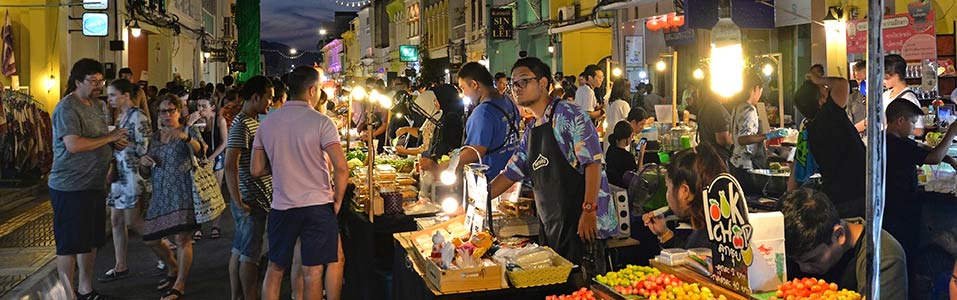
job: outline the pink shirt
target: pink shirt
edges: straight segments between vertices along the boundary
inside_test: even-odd
[[[271,209],[286,210],[294,208],[334,203],[334,193],[330,179],[330,170],[324,150],[328,147],[339,147],[340,143],[339,136],[335,125],[329,117],[317,111],[304,101],[288,101],[278,110],[271,113],[262,121],[254,140],[253,148],[265,151],[270,161],[274,188]]]

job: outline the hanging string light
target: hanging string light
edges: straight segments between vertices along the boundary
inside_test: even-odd
[[[344,7],[357,8],[361,7],[369,3],[369,0],[336,0],[337,4]]]

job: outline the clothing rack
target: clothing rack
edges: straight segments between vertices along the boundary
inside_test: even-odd
[[[0,186],[16,186],[26,183],[32,183],[39,180],[50,171],[53,156],[52,143],[52,125],[50,115],[45,109],[45,105],[28,94],[12,90],[0,91]]]

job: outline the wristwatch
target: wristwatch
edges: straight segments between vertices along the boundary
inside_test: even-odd
[[[594,203],[587,202],[582,205],[582,211],[585,212],[594,212],[598,209],[597,208],[594,204]]]

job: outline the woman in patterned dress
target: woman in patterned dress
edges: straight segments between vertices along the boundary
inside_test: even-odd
[[[174,96],[169,96],[159,104],[158,116],[160,122],[159,131],[150,142],[149,154],[141,158],[141,164],[152,168],[152,183],[156,188],[146,213],[146,222],[144,227],[143,238],[153,249],[155,253],[167,262],[167,278],[160,282],[159,290],[166,290],[163,300],[180,299],[185,289],[185,284],[192,261],[192,250],[191,235],[200,225],[196,222],[192,194],[192,156],[203,154],[206,146],[198,130],[184,126],[183,117],[186,106],[182,100]],[[166,236],[175,236],[175,241],[178,246],[176,259],[172,254],[159,240]]]
[[[111,191],[107,198],[107,203],[111,208],[111,219],[116,262],[114,268],[106,272],[102,277],[97,279],[101,282],[108,282],[128,277],[129,273],[127,262],[128,226],[140,233],[143,233],[143,221],[141,210],[144,205],[142,198],[151,191],[151,182],[143,178],[139,171],[139,161],[141,157],[147,154],[152,131],[149,119],[143,110],[136,107],[133,100],[143,93],[136,85],[125,79],[113,81],[108,88],[109,104],[118,111],[116,126],[129,132],[128,138],[129,146],[122,150],[114,152],[116,167],[112,175]]]

